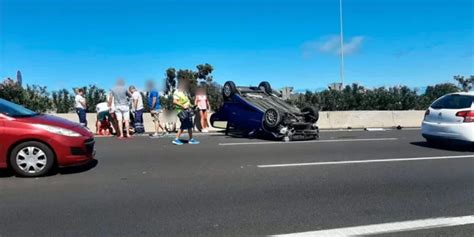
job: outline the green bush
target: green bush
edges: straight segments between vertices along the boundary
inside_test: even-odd
[[[17,104],[23,105],[25,107],[33,110],[37,112],[48,112],[52,110],[52,103],[48,92],[46,87],[35,85],[28,85],[24,88],[17,84],[2,84],[0,87],[0,98],[3,98]]]

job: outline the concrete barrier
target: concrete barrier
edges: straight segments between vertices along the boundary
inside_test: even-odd
[[[358,128],[390,128],[399,126],[404,127],[420,127],[422,121],[424,116],[424,111],[335,111],[333,112],[320,112],[320,118],[317,124],[322,129]],[[148,113],[144,113],[144,124],[146,132],[154,132],[154,126],[151,115]],[[92,131],[95,131],[96,114],[94,113],[87,114],[88,126]],[[78,122],[78,116],[72,112],[68,114],[53,114],[53,115],[73,121]],[[167,122],[176,122],[179,128],[179,122],[176,117],[166,118],[162,116],[160,121]],[[210,128],[210,131],[215,131],[220,129]]]
[[[424,116],[424,111],[336,111],[332,112],[320,112],[320,119],[318,122],[318,126],[323,129],[355,128],[388,128],[400,126],[403,127],[420,127],[422,121]]]

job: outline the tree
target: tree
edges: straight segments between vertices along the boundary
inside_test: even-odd
[[[65,89],[62,89],[57,91],[53,91],[52,96],[52,101],[54,108],[56,111],[56,113],[68,113],[74,110],[74,97],[69,91]]]
[[[5,84],[0,84],[0,98],[10,101],[17,104],[23,104],[26,99],[24,89],[20,86],[14,83],[3,83]]]
[[[185,82],[189,83],[189,91],[191,95],[191,97],[194,97],[195,90],[197,86],[198,82],[197,81],[197,73],[191,70],[187,69],[181,69],[177,71],[177,75],[178,83],[182,82],[180,81],[187,81]]]
[[[197,70],[197,78],[201,80],[203,80],[207,83],[213,82],[212,81],[213,77],[210,75],[213,71],[214,70],[211,64],[206,63],[204,64],[200,64],[196,66]]]
[[[466,78],[463,76],[458,75],[453,77],[455,81],[459,84],[462,90],[463,91],[467,92],[474,88],[474,76],[471,75],[470,78]]]
[[[222,85],[221,87],[218,83],[212,82],[207,85],[207,92],[210,106],[212,111],[217,111],[222,105],[224,101],[222,94]]]
[[[44,112],[51,111],[52,109],[52,104],[49,96],[50,96],[47,90],[47,87],[43,86],[33,85],[27,85],[27,87],[25,91],[26,96],[26,100],[21,104],[25,106],[25,107],[30,108],[38,112]]]
[[[27,85],[26,89],[15,83],[12,84],[4,84],[0,85],[0,98],[2,98],[12,102],[23,106],[37,112],[46,112],[52,110],[52,104],[49,97],[49,94],[46,87],[35,85]]]
[[[450,93],[459,92],[460,90],[457,86],[451,83],[444,83],[442,84],[438,84],[434,86],[428,86],[424,95],[426,97],[432,101],[446,94]]]
[[[86,99],[87,107],[86,111],[90,113],[96,113],[95,109],[96,105],[102,102],[105,102],[107,98],[106,92],[104,89],[100,88],[95,85],[90,85],[87,87],[83,87],[84,91],[84,98]],[[77,88],[73,88],[74,91]]]
[[[174,91],[176,87],[176,77],[177,77],[175,68],[169,68],[166,70],[165,77],[165,94],[172,94]]]

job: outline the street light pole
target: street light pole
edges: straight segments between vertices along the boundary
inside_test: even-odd
[[[340,61],[340,71],[341,87],[345,86],[344,85],[344,45],[343,26],[343,15],[342,0],[339,0],[339,4],[340,22]]]

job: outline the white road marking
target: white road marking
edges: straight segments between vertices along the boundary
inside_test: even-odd
[[[249,145],[260,145],[281,144],[291,144],[312,143],[325,143],[346,142],[354,142],[375,141],[389,141],[398,140],[398,138],[369,138],[367,139],[342,139],[322,140],[318,140],[296,141],[292,141],[288,142],[280,141],[270,141],[254,142],[250,142],[228,143],[219,143],[220,146],[228,146]]]
[[[361,226],[349,227],[333,229],[314,231],[295,233],[276,235],[272,236],[279,237],[305,237],[309,236],[313,237],[324,236],[332,237],[349,236],[364,236],[369,235],[391,233],[429,229],[474,224],[474,215],[467,215],[469,216],[451,217],[447,217],[426,219],[407,221],[388,223],[377,224]]]
[[[474,155],[461,155],[459,156],[446,156],[428,157],[424,157],[402,158],[382,159],[362,160],[340,161],[317,162],[303,163],[276,164],[264,165],[258,165],[257,168],[270,168],[287,167],[308,166],[312,166],[335,165],[353,164],[368,163],[372,163],[391,162],[410,161],[431,160],[454,159],[461,159],[474,158]]]

